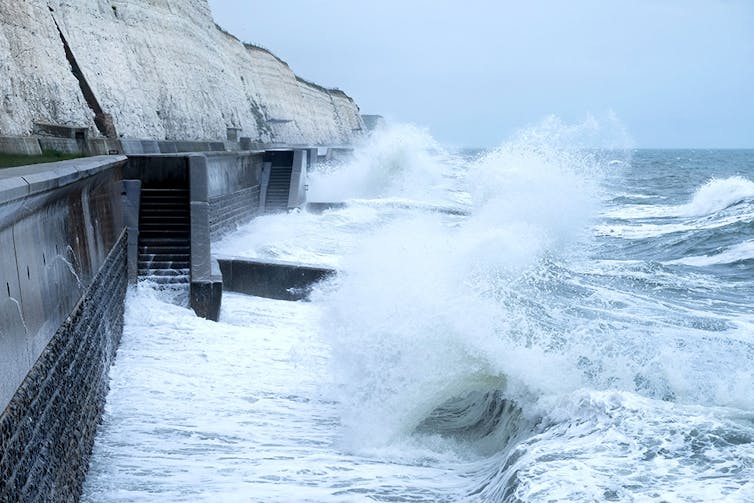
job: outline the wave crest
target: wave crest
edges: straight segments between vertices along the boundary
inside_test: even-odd
[[[730,178],[720,179],[712,179],[698,189],[689,203],[680,207],[679,216],[702,216],[711,214],[725,209],[731,206],[746,200],[754,198],[754,182],[741,176],[735,176]]]

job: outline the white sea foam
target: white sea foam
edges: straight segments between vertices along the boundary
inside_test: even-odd
[[[717,254],[710,255],[686,257],[679,259],[666,262],[669,264],[681,264],[701,267],[713,265],[729,264],[747,260],[754,260],[754,240],[749,240],[734,246]]]
[[[754,456],[750,425],[754,416],[729,409],[679,405],[647,399],[625,392],[596,392],[580,390],[572,394],[540,400],[546,426],[517,449],[515,462],[500,476],[490,476],[490,483],[480,491],[480,500],[501,502],[504,493],[518,501],[670,501],[745,502],[754,497],[754,485],[750,481],[751,468],[746,460]]]
[[[619,237],[626,239],[643,239],[664,236],[669,234],[703,230],[714,230],[738,223],[751,221],[754,217],[751,213],[747,212],[712,218],[706,218],[678,221],[671,223],[653,223],[643,222],[624,224],[600,224],[595,226],[594,230],[597,235]]]
[[[347,445],[352,448],[389,443],[410,434],[433,409],[447,400],[471,390],[506,389],[509,394],[521,393],[562,392],[581,385],[579,371],[561,354],[548,350],[553,339],[529,318],[530,313],[516,300],[516,286],[525,286],[527,275],[536,271],[545,257],[573,254],[599,200],[594,174],[600,171],[595,159],[587,152],[564,149],[546,135],[529,132],[478,160],[469,171],[473,209],[471,217],[451,227],[435,215],[420,215],[392,223],[365,240],[358,252],[345,259],[337,288],[318,299],[327,306],[323,329],[333,347],[333,369],[342,387],[343,420],[347,428]],[[531,367],[559,368],[558,374],[530,372]]]
[[[447,171],[453,157],[433,139],[426,130],[407,124],[392,124],[382,129],[379,134],[371,135],[354,153],[353,158],[345,162],[322,167],[310,174],[308,198],[312,201],[343,201],[355,198],[400,197],[427,201],[429,197],[441,198],[447,186],[446,179],[454,176]]]
[[[724,210],[737,203],[754,199],[754,182],[741,176],[734,176],[729,178],[719,179],[712,179],[697,189],[689,202],[682,205],[650,205],[646,204],[621,206],[605,212],[605,217],[621,219],[641,219],[679,217],[702,217]]]
[[[459,165],[416,128],[388,130],[368,144],[378,162],[360,158],[332,193],[318,192],[322,199],[350,201],[346,206],[314,215],[305,212],[261,217],[221,242],[215,252],[337,265],[340,276],[316,290],[311,303],[285,303],[226,294],[219,325],[196,319],[188,310],[169,305],[148,289],[129,294],[126,333],[113,373],[113,389],[94,457],[84,501],[209,501],[213,500],[310,501],[499,501],[515,496],[525,501],[665,500],[745,501],[752,495],[754,428],[752,319],[712,295],[727,286],[710,277],[674,276],[677,269],[623,257],[595,262],[590,231],[606,200],[600,185],[604,167],[615,177],[621,166],[584,148],[578,136],[600,128],[567,126],[552,119],[467,165]],[[723,215],[680,216],[681,231],[745,216],[740,210]],[[380,169],[390,169],[399,182],[381,178]],[[469,216],[443,213],[447,209],[470,209]],[[716,198],[700,195],[695,208]]]
[[[128,294],[125,332],[111,376],[111,386],[103,422],[100,426],[82,501],[88,502],[313,501],[368,501],[364,494],[389,496],[394,494],[440,500],[457,493],[467,483],[452,467],[457,463],[449,453],[416,449],[401,464],[393,458],[387,464],[380,456],[360,457],[342,454],[335,446],[339,422],[337,406],[322,393],[328,350],[312,332],[319,312],[315,305],[224,294],[220,323],[199,319],[189,310],[165,302],[161,293],[144,286]]]
[[[746,200],[754,198],[754,182],[738,175],[730,178],[720,179],[712,179],[696,191],[691,202],[679,208],[679,214],[682,216],[696,216],[705,215],[722,210],[736,203]]]

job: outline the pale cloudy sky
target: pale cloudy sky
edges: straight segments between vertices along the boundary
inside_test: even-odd
[[[356,100],[362,111],[428,127],[437,140],[453,146],[495,146],[519,128],[536,123],[552,113],[569,122],[579,122],[589,114],[615,113],[639,147],[754,147],[754,0],[380,0],[209,0],[217,23],[243,40],[265,46],[290,64],[296,74],[326,86],[341,88]]]

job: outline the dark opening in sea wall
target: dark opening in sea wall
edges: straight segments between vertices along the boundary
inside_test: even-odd
[[[122,330],[124,301],[127,282],[126,247],[127,239],[121,217],[121,171],[126,159],[122,157],[101,157],[3,170],[0,174],[0,283],[3,287],[0,293],[0,481],[0,501],[71,501],[78,498],[107,391],[107,376]]]

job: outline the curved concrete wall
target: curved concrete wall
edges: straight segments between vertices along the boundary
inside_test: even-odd
[[[79,496],[108,387],[107,374],[122,332],[124,301],[127,283],[126,242],[121,213],[121,173],[126,157],[96,157],[57,163],[0,170],[0,379],[0,501],[75,501]]]
[[[95,157],[42,165],[0,170],[0,314],[0,412],[4,409],[13,395],[53,336],[89,286],[122,231],[120,196],[121,168],[125,162],[125,157]]]
[[[0,136],[29,134],[35,121],[86,127],[96,134],[92,97],[105,114],[110,114],[117,133],[124,137],[164,140],[226,140],[227,128],[237,128],[236,135],[266,143],[311,144],[345,144],[360,135],[363,125],[357,105],[341,91],[329,90],[297,78],[288,65],[264,49],[244,44],[215,26],[206,0],[80,0],[73,2],[62,0],[0,0],[0,73],[7,77],[0,80]],[[60,35],[64,38],[92,95],[74,78]]]

